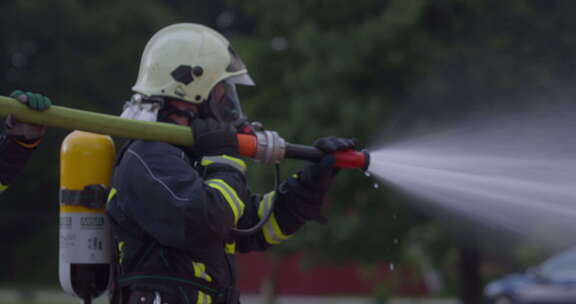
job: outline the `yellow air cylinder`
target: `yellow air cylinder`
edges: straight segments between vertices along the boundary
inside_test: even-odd
[[[115,149],[113,140],[109,136],[79,131],[74,131],[65,138],[61,146],[60,161],[60,230],[59,253],[59,275],[61,286],[67,293],[80,297],[85,304],[91,303],[92,299],[103,293],[108,287],[111,273],[112,245],[110,226],[105,213],[105,206],[111,180],[115,158]]]

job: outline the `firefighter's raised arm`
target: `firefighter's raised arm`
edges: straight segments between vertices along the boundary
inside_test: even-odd
[[[6,190],[23,168],[40,142],[45,132],[46,127],[33,124],[25,123],[20,121],[9,115],[5,124],[5,132],[0,135],[0,192]],[[33,110],[42,111],[47,109],[53,104],[48,97],[38,94],[16,90],[10,96],[25,104]]]

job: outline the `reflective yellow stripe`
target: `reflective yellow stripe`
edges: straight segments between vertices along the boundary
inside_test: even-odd
[[[225,246],[225,252],[228,254],[235,254],[236,250],[236,243],[234,242],[230,243],[226,243]]]
[[[109,193],[107,200],[108,203],[117,193],[117,189],[114,188],[113,187]]]
[[[201,166],[208,166],[214,163],[214,161],[206,159],[207,158],[203,158],[201,161]]]
[[[273,245],[278,244],[285,240],[289,239],[292,235],[287,235],[283,233],[275,217],[273,212],[269,219],[264,225],[262,229],[266,242]],[[261,220],[264,216],[272,206],[273,199],[276,192],[272,192],[265,195],[260,203],[258,210],[258,215]]]
[[[118,251],[119,263],[122,264],[124,256],[124,252],[125,242],[121,241],[118,244]]]
[[[4,185],[0,183],[0,193],[6,190],[8,187],[7,185]]]
[[[206,268],[204,263],[196,262],[192,262],[194,270],[194,273],[195,277],[200,278],[209,282],[212,282],[212,279],[210,275],[206,273]]]
[[[228,190],[227,192],[226,186],[219,183],[209,182],[208,181],[208,185],[220,191],[221,195],[222,194],[232,210],[234,217],[234,225],[237,225],[237,223],[241,215],[240,216],[240,211],[239,209],[241,208],[237,202],[232,196]]]
[[[234,225],[236,225],[240,217],[243,215],[245,206],[244,202],[240,199],[236,191],[231,187],[227,183],[220,179],[213,179],[205,181],[207,185],[218,190],[224,197],[227,202],[231,208],[234,215]]]
[[[206,267],[204,263],[196,262],[192,262],[194,270],[194,276],[198,278],[200,278],[209,282],[213,282],[211,277],[206,271]],[[201,291],[198,291],[198,294],[196,303],[199,304],[211,304],[212,302],[212,298],[208,295]]]
[[[204,166],[208,166],[215,163],[227,164],[239,170],[244,173],[246,172],[247,168],[247,167],[244,161],[238,158],[231,157],[227,155],[222,155],[218,156],[211,156],[203,157],[201,161],[201,165]]]
[[[199,291],[198,294],[197,298],[197,302],[195,303],[200,304],[205,304],[204,297],[205,299],[205,294],[203,292]]]
[[[221,157],[228,160],[233,162],[237,164],[240,167],[245,170],[247,168],[246,163],[242,160],[238,158],[236,158],[226,155],[222,155]]]
[[[201,291],[198,291],[198,295],[197,299],[196,304],[212,304],[212,300],[211,296],[206,294]]]
[[[208,185],[220,191],[223,196],[230,206],[233,212],[234,216],[234,223],[236,224],[239,218],[239,212],[238,207],[225,189],[218,184],[208,182]]]

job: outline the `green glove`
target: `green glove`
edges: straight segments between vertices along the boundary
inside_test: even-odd
[[[6,118],[6,134],[16,140],[20,144],[26,147],[34,147],[39,143],[39,139],[42,138],[46,131],[46,127],[30,123],[19,121],[11,115]],[[47,97],[39,94],[28,92],[24,92],[20,90],[15,90],[9,96],[26,105],[31,109],[38,111],[43,111],[49,108],[52,104],[51,100]]]
[[[31,109],[39,111],[43,111],[49,108],[52,104],[51,100],[47,97],[40,94],[28,92],[24,92],[20,90],[14,90],[9,96],[27,105]]]

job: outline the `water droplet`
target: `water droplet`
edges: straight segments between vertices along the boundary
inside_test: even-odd
[[[15,68],[23,68],[26,66],[27,62],[27,57],[22,53],[18,52],[18,53],[13,54],[11,60],[12,58],[12,63]]]
[[[217,16],[216,21],[217,25],[220,27],[225,28],[229,27],[234,24],[235,18],[233,12],[229,11],[224,11]]]
[[[377,183],[374,183],[373,186],[374,189],[377,189],[381,186]]]
[[[369,177],[372,175],[370,173],[366,171],[364,174],[365,176]]]
[[[390,263],[389,265],[389,269],[390,271],[394,271],[395,269],[395,264],[394,263]]]
[[[399,239],[398,238],[394,238],[393,241],[394,244],[398,244],[399,243]]]
[[[288,40],[284,37],[274,37],[271,41],[271,46],[273,50],[278,51],[284,51],[288,46]]]

